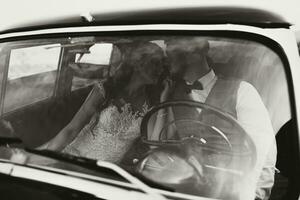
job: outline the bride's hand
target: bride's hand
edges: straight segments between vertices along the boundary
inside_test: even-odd
[[[44,144],[35,148],[35,149],[40,150],[47,150],[49,143],[50,142],[48,142]]]

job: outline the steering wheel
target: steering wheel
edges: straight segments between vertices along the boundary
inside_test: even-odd
[[[151,180],[160,180],[161,183],[168,186],[177,184],[182,180],[187,180],[187,174],[197,174],[198,183],[206,175],[202,170],[213,171],[219,173],[225,173],[230,174],[227,176],[246,173],[254,167],[256,160],[256,148],[251,138],[234,117],[224,112],[219,109],[203,103],[185,100],[179,101],[170,101],[161,103],[155,106],[149,111],[144,116],[141,123],[141,141],[145,144],[151,147],[147,155],[140,163],[137,170],[142,175]],[[159,134],[158,140],[153,140],[149,139],[148,126],[152,118],[156,119],[157,110],[170,108],[173,109],[177,106],[191,108],[195,110],[200,109],[201,113],[205,111],[216,116],[226,122],[232,124],[235,128],[234,133],[234,137],[229,137],[230,133],[222,127],[217,127],[218,123],[214,124],[207,123],[204,119],[205,115],[201,118],[176,119],[176,117],[172,120],[164,124]],[[215,160],[226,158],[221,167],[217,165],[214,166],[204,161],[201,157],[205,157],[207,155],[216,155]],[[167,128],[171,125],[179,126],[181,124],[188,128],[179,129],[173,135],[176,137],[170,138],[164,134]],[[235,162],[242,163],[245,159],[247,162],[247,167],[243,169],[241,173],[237,170],[231,167],[230,163]],[[185,129],[193,127],[191,131],[187,134],[182,133]],[[174,171],[170,172],[170,168],[180,170],[177,172]],[[167,162],[168,159],[177,162]],[[170,174],[167,178],[160,178],[166,176]],[[237,145],[236,141],[241,141]],[[176,187],[179,189],[183,187]],[[202,135],[200,132],[204,132]],[[193,155],[190,155],[191,151]],[[159,170],[162,170],[160,174]]]
[[[224,112],[217,108],[204,103],[188,100],[179,100],[174,101],[169,101],[161,103],[153,107],[145,114],[142,120],[141,125],[141,138],[143,143],[154,146],[159,146],[178,145],[182,144],[186,141],[192,139],[202,145],[206,142],[202,140],[194,134],[182,137],[178,140],[174,139],[162,139],[163,133],[170,125],[183,124],[190,124],[202,127],[208,130],[211,130],[211,133],[221,138],[229,151],[233,151],[234,154],[244,153],[246,152],[235,152],[234,145],[232,145],[230,140],[221,128],[217,127],[212,124],[207,124],[201,121],[201,119],[175,119],[165,124],[160,131],[159,136],[159,140],[156,141],[148,139],[148,124],[150,119],[156,114],[158,110],[180,106],[188,107],[196,109],[206,110],[212,113],[222,119],[232,124],[237,130],[239,134],[239,137],[243,138],[247,149],[252,152],[253,156],[251,160],[256,161],[256,149],[254,144],[251,138],[247,133],[240,125],[238,121],[232,116],[229,114]],[[176,136],[181,135],[177,131]],[[224,151],[226,149],[220,149]]]

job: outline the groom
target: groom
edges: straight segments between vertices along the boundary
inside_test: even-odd
[[[251,137],[256,147],[257,155],[257,161],[255,167],[256,173],[252,181],[256,186],[256,199],[267,199],[270,195],[274,181],[274,177],[277,149],[276,151],[275,137],[267,109],[263,103],[260,96],[254,87],[248,83],[240,80],[217,77],[213,70],[209,65],[207,61],[207,55],[209,48],[209,44],[207,40],[199,37],[188,37],[184,38],[177,38],[166,42],[166,53],[170,63],[169,71],[176,81],[172,85],[168,84],[162,93],[168,93],[163,100],[191,100],[208,104],[220,109],[220,110],[233,116]],[[229,131],[233,133],[230,137],[234,141],[234,134],[235,129],[234,125],[224,120],[219,119],[204,110],[200,114],[204,122]],[[181,119],[194,118],[199,115],[199,111],[181,107],[173,108],[174,117],[176,120]],[[177,132],[184,134],[188,127],[177,126]]]

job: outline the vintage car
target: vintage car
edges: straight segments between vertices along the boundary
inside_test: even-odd
[[[265,10],[241,7],[172,7],[161,9],[150,9],[105,13],[91,13],[23,24],[0,31],[0,182],[0,199],[194,199],[204,200],[213,199],[287,199],[291,200],[299,198],[300,172],[299,120],[300,110],[300,65],[296,39],[290,28],[291,24],[280,16]],[[171,42],[194,41],[195,38],[208,43],[206,60],[216,77],[237,81],[240,85],[236,90],[238,100],[225,98],[234,94],[222,89],[211,101],[179,98],[160,101],[166,79],[176,83],[171,76],[171,63],[192,63],[194,59],[186,59],[186,50],[197,44],[179,42],[179,51],[169,56],[168,49]],[[161,49],[163,58],[149,64],[145,58],[150,53],[140,56],[140,63],[162,68],[151,75],[158,81],[142,86],[152,98],[139,114],[130,114],[134,108],[124,108],[127,98],[121,96],[131,81],[129,77],[116,87],[109,81],[121,73],[128,73],[131,78],[137,68],[121,71],[120,67],[131,62],[131,56],[141,45],[150,43]],[[97,86],[102,87],[105,82],[108,94],[110,88],[117,90],[115,98],[109,98],[95,112],[92,119],[95,126],[91,127],[88,119],[85,134],[81,131],[63,149],[55,150],[45,147],[68,125]],[[198,117],[175,118],[164,124],[157,138],[151,137],[154,133],[153,121],[159,117],[161,110],[170,110],[169,115],[179,109],[196,111],[213,117],[211,121]],[[259,178],[269,151],[274,142],[272,138],[276,138],[277,154],[273,151],[276,167],[269,166],[276,174],[262,178],[275,178],[274,184],[259,186]],[[272,189],[271,193],[257,194],[257,187]],[[236,116],[226,110],[229,103],[236,111]],[[242,84],[252,91],[251,95],[241,91]],[[221,120],[233,126],[225,128],[216,122]],[[107,153],[117,153],[118,159],[113,161]],[[86,149],[97,152],[98,157],[85,153]],[[128,102],[138,101],[139,96],[133,94]],[[105,135],[113,134],[112,140],[100,138]],[[69,151],[65,150],[70,144],[73,149]],[[143,69],[147,75],[150,68]],[[219,102],[218,107],[210,102]],[[129,130],[133,126],[137,132]],[[84,135],[89,134],[89,142]],[[125,102],[120,108],[119,102]],[[121,145],[121,150],[114,146]]]

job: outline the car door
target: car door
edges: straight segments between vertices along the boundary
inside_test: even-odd
[[[2,121],[7,122],[13,127],[15,136],[20,137],[26,146],[35,147],[44,143],[54,136],[71,120],[82,104],[92,88],[94,83],[103,78],[103,76],[84,77],[77,73],[75,68],[69,67],[73,64],[80,66],[86,63],[92,63],[91,67],[84,68],[80,69],[89,73],[96,74],[103,68],[107,68],[111,61],[112,45],[111,43],[87,45],[71,44],[63,39],[59,39],[53,40],[49,39],[45,41],[44,40],[28,41],[24,44],[11,44],[6,47],[6,54],[1,54],[7,56],[2,61],[3,76],[1,98],[1,105]]]
[[[27,44],[26,43],[14,45],[15,44],[8,45],[6,49],[6,54],[7,58],[2,65],[4,69],[1,96],[1,107],[2,119],[8,121],[12,126],[15,134],[23,140],[25,145],[34,146],[38,144],[41,140],[41,136],[47,132],[51,132],[53,124],[52,123],[55,118],[51,113],[55,95],[57,90],[57,84],[60,70],[59,68],[62,52],[62,48],[51,48],[60,44],[56,42],[50,42],[40,41]],[[34,140],[26,140],[35,133]]]

